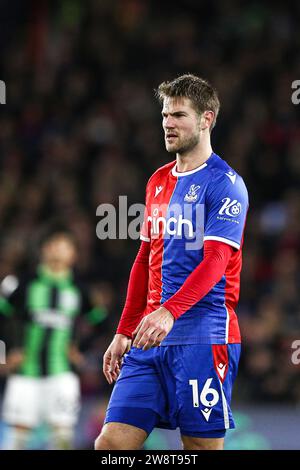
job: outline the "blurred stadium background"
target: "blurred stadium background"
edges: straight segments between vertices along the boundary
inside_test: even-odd
[[[293,105],[291,83],[300,78],[300,2],[261,2],[202,0],[163,2],[143,0],[78,0],[40,1],[0,0],[0,78],[6,82],[8,103],[0,108],[0,280],[9,274],[18,275],[33,264],[39,232],[54,218],[60,217],[74,233],[79,243],[78,273],[101,298],[109,313],[109,326],[93,343],[84,346],[88,365],[81,373],[83,405],[76,437],[76,448],[91,448],[95,437],[100,430],[110,389],[101,373],[102,355],[111,340],[123,305],[129,272],[140,242],[132,240],[99,240],[96,236],[96,207],[105,202],[117,204],[119,195],[128,195],[129,203],[143,202],[145,182],[152,172],[170,159],[164,150],[159,107],[153,96],[153,90],[159,82],[185,72],[192,72],[209,79],[219,91],[222,106],[220,116],[212,137],[214,150],[230,163],[245,179],[250,195],[250,205],[245,242],[240,303],[238,311],[243,338],[243,353],[232,406],[237,416],[237,430],[230,431],[226,444],[227,449],[299,449],[300,397],[300,366],[292,364],[292,342],[300,337],[299,251],[300,245],[300,135],[299,106]],[[147,442],[147,449],[178,449],[177,432],[155,431]],[[47,431],[43,426],[36,434],[32,447],[40,448],[47,437]],[[1,375],[2,392],[5,378]]]

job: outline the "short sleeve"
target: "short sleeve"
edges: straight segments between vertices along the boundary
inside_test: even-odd
[[[206,196],[205,213],[205,217],[204,240],[212,240],[221,241],[230,245],[239,250],[241,243],[248,209],[249,205],[247,189],[243,180],[240,176],[233,172],[229,171],[218,176],[212,180]]]

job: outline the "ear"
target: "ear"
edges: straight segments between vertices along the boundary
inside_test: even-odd
[[[201,130],[210,129],[214,120],[215,116],[215,114],[214,112],[210,110],[205,110],[201,117]]]

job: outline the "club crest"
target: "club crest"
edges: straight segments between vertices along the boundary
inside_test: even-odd
[[[198,185],[192,184],[187,194],[185,195],[184,200],[186,202],[194,202],[197,200],[198,196],[198,194],[197,194],[200,188],[200,185]]]

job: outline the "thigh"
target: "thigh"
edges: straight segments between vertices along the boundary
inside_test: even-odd
[[[224,438],[207,438],[209,437],[203,438],[198,438],[186,436],[182,435],[181,437],[183,445],[184,450],[223,450],[224,448]]]
[[[75,425],[78,419],[80,408],[80,382],[78,376],[72,372],[67,372],[48,377],[45,380],[45,395],[44,410],[45,420],[50,424],[57,427],[71,427]]]
[[[95,445],[96,450],[139,450],[142,446],[147,437],[147,432],[142,429],[138,428],[134,426],[123,423],[115,422],[107,422],[103,427],[100,434],[96,440]]]
[[[157,348],[153,348],[147,351],[132,348],[128,354],[124,357],[122,368],[111,395],[106,414],[105,423],[112,422],[120,422],[138,427],[149,434],[160,417],[164,416],[165,405],[166,403],[165,396],[154,362]]]
[[[240,345],[188,345],[178,347],[177,356],[177,365],[175,373],[176,379],[176,391],[179,410],[178,423],[183,436],[203,439],[218,439],[223,438],[227,429],[234,427],[234,422],[230,406],[233,382],[236,376],[240,349]]]
[[[6,384],[3,401],[3,408],[2,412],[4,421],[10,425],[19,426],[30,428],[36,427],[40,422],[41,417],[40,412],[40,405],[43,398],[41,392],[41,379],[32,377],[28,377],[20,375],[14,375],[9,377]]]

